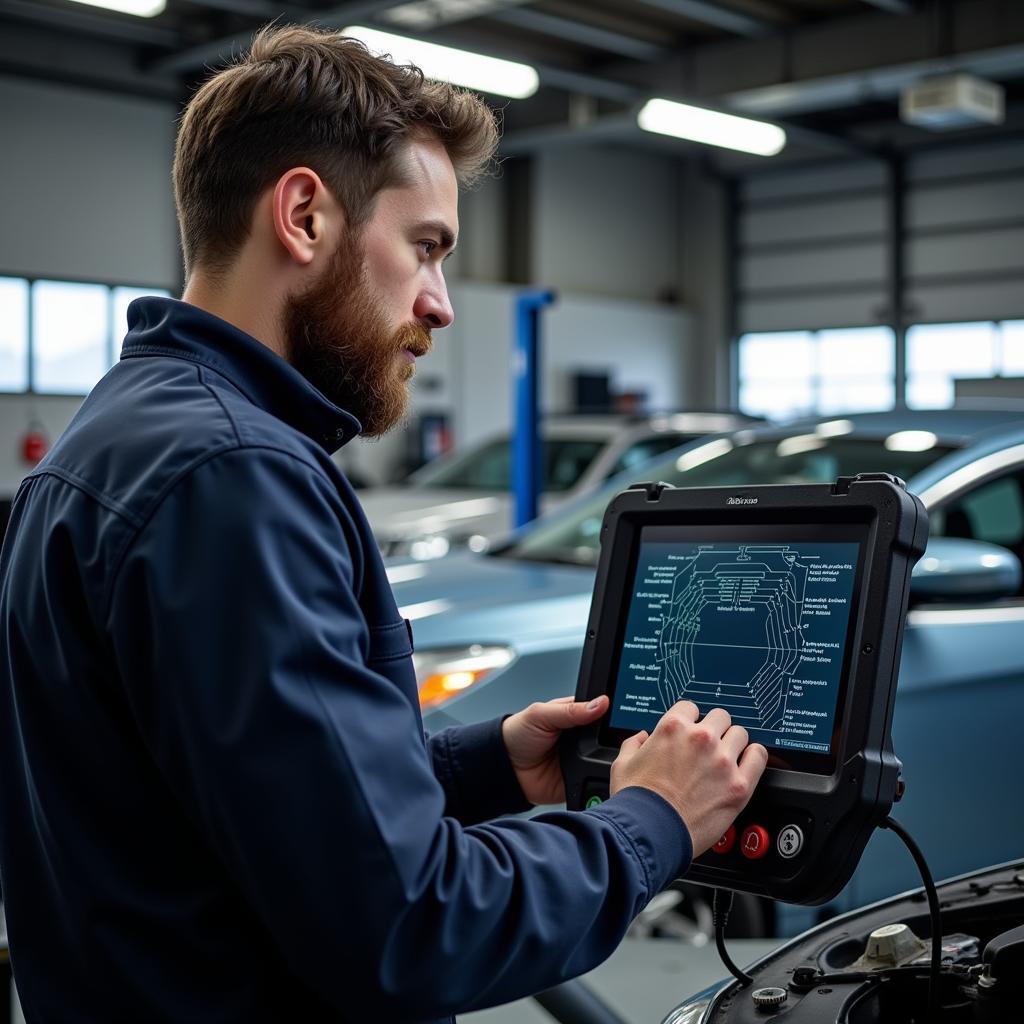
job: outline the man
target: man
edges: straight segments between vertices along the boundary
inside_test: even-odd
[[[378,435],[400,419],[413,366],[452,317],[441,266],[457,241],[457,184],[484,169],[496,146],[494,120],[479,100],[372,57],[351,40],[294,28],[262,32],[245,58],[204,85],[182,119],[173,174],[188,276],[183,302],[150,298],[133,303],[121,362],[97,385],[68,430],[19,490],[1,563],[0,856],[16,980],[29,1022],[426,1021],[524,996],[590,969],[608,955],[643,905],[721,835],[749,797],[767,756],[719,709],[702,719],[685,703],[624,745],[605,804],[589,812],[488,820],[564,797],[555,750],[559,731],[599,718],[607,702],[538,704],[503,720],[423,738],[407,624],[399,616],[363,513],[329,454],[356,434]]]

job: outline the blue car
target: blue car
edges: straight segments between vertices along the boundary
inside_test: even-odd
[[[1024,412],[950,410],[868,414],[718,435],[678,450],[514,534],[486,554],[459,554],[432,563],[390,564],[389,573],[402,612],[413,622],[421,700],[428,729],[481,720],[574,691],[594,580],[600,524],[610,498],[636,480],[660,480],[678,486],[726,486],[771,483],[825,482],[860,472],[888,472],[903,478],[929,509],[932,540],[915,570],[894,721],[894,748],[904,764],[906,795],[893,812],[919,842],[937,878],[1018,856],[1024,848],[1024,823],[1013,762],[1024,720],[1024,596],[1021,567],[1024,556]],[[778,934],[795,934],[828,916],[915,886],[918,877],[912,861],[891,832],[876,833],[852,881],[827,909],[776,905],[774,926]]]

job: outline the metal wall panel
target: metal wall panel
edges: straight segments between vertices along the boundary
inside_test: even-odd
[[[809,197],[800,203],[788,201],[784,204],[763,206],[751,204],[742,220],[740,238],[743,246],[771,246],[784,242],[825,240],[883,232],[885,225],[885,203],[882,191],[871,194],[855,193],[852,197],[840,194],[835,197]]]
[[[834,286],[841,290],[860,285],[874,285],[883,286],[886,279],[886,252],[883,242],[873,242],[822,248],[811,248],[799,251],[747,256],[742,262],[739,287],[750,298],[756,298],[772,288],[792,290],[811,287]]]
[[[978,274],[984,272],[1000,274],[1017,269],[1024,275],[1024,223],[1016,227],[960,232],[938,236],[918,237],[910,236],[907,242],[907,275],[913,280],[938,275]]]
[[[892,323],[888,280],[893,265],[887,242],[891,210],[885,163],[880,160],[836,163],[808,169],[769,173],[743,181],[737,190],[734,274],[736,303],[734,324],[738,333]],[[902,240],[906,278],[905,323],[1024,318],[1024,142],[951,143],[908,157],[905,166],[905,227]]]
[[[885,307],[886,295],[882,289],[871,289],[843,294],[832,294],[820,289],[817,296],[810,295],[797,303],[791,298],[784,295],[773,299],[752,299],[743,303],[737,326],[738,334],[808,328],[821,329],[878,325],[882,321],[878,313]]]

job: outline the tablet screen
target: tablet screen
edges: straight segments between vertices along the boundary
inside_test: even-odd
[[[624,620],[608,725],[616,731],[652,730],[665,710],[678,700],[692,700],[704,712],[720,706],[758,742],[809,767],[827,768],[831,764],[846,666],[849,628],[855,605],[861,544],[849,527],[834,530],[818,527],[733,528],[684,526],[644,528],[640,533],[632,587]]]

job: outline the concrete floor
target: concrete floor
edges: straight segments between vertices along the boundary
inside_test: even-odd
[[[626,939],[611,958],[583,979],[628,1024],[659,1024],[668,1013],[687,997],[728,976],[713,945],[697,948],[669,939]],[[532,1000],[522,1000],[492,1009],[458,1016],[459,1024],[552,1024],[553,1019]],[[743,966],[763,956],[785,940],[776,939],[754,940],[729,940],[728,949],[736,963]]]

